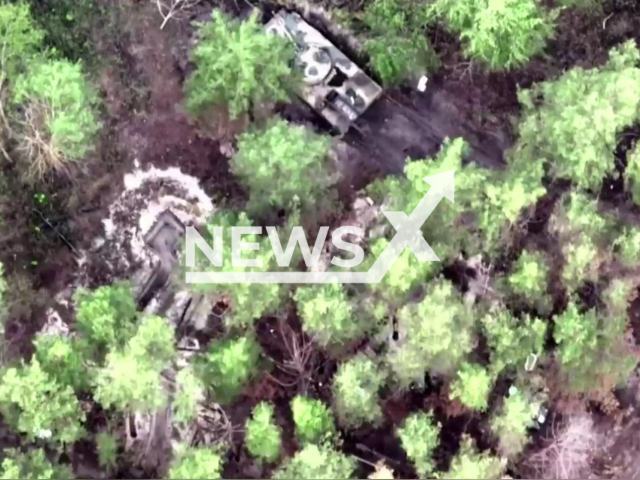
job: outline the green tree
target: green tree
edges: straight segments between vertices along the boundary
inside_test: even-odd
[[[186,81],[187,108],[197,113],[214,104],[227,104],[231,115],[235,117],[250,110],[254,105],[269,101],[279,101],[288,99],[287,83],[293,85],[295,77],[292,67],[295,51],[293,45],[279,36],[268,34],[260,23],[257,15],[253,15],[245,21],[239,21],[226,16],[215,8],[212,13],[212,21],[204,23],[197,23],[199,43],[191,52],[191,58],[197,69]]]
[[[242,389],[258,372],[258,363],[261,352],[259,344],[250,336],[243,337],[212,342],[208,352],[200,361],[199,366],[200,375],[206,385],[211,388],[217,401],[224,403],[229,403],[240,393]]]
[[[504,464],[498,459],[485,452],[479,454],[472,439],[465,435],[462,440],[460,450],[452,460],[450,468],[448,472],[444,474],[444,478],[451,479],[489,479],[500,478],[504,471]]]
[[[206,389],[203,382],[197,375],[194,367],[190,364],[179,370],[175,379],[175,391],[173,401],[174,419],[179,422],[191,422],[197,415],[199,402],[204,400]]]
[[[424,32],[424,28],[429,19],[426,15],[427,9],[418,2],[402,0],[375,0],[366,4],[363,12],[362,19],[369,31],[368,37],[364,44],[365,48],[370,56],[371,64],[385,85],[390,85],[398,82],[411,75],[424,74],[434,67],[436,62],[435,55],[431,49],[427,38]]]
[[[434,5],[435,12],[446,21],[451,29],[459,32],[465,48],[465,53],[473,59],[478,59],[494,70],[509,69],[523,65],[532,57],[542,52],[547,41],[553,34],[555,12],[547,12],[536,0],[506,0],[499,2],[487,0],[437,0]]]
[[[245,243],[260,243],[257,253],[253,252],[249,257],[260,263],[259,267],[234,266],[232,247],[232,227],[253,227],[252,223],[245,213],[223,212],[217,212],[212,217],[201,233],[209,245],[213,244],[214,229],[221,228],[222,232],[222,266],[218,268],[197,248],[195,254],[194,267],[186,269],[196,271],[233,272],[241,273],[255,271],[265,272],[276,270],[275,257],[268,239],[262,238],[255,234],[242,235],[241,240]],[[224,321],[227,327],[245,327],[250,325],[256,320],[267,314],[276,313],[282,299],[282,289],[279,284],[271,283],[264,284],[250,283],[220,284],[204,283],[206,284],[188,284],[189,288],[197,292],[204,292],[226,301],[230,304],[230,311],[225,314]],[[247,259],[247,255],[241,255],[241,259]]]
[[[488,403],[488,397],[492,387],[494,380],[489,372],[482,366],[464,362],[458,371],[456,377],[451,385],[450,396],[451,399],[458,399],[466,406],[472,409],[482,411],[486,410]]]
[[[556,358],[571,390],[579,392],[607,392],[629,377],[638,362],[626,337],[628,327],[626,316],[601,316],[594,310],[581,312],[575,303],[571,301],[563,313],[554,317],[555,326],[553,333],[557,345]]]
[[[343,425],[349,427],[356,427],[364,423],[375,423],[382,419],[382,410],[379,404],[379,391],[384,386],[385,375],[372,360],[360,354],[339,365],[334,378],[333,388],[334,400],[339,422]]]
[[[41,367],[47,374],[56,379],[59,383],[73,387],[75,391],[88,390],[91,384],[90,377],[90,368],[82,350],[76,339],[61,335],[47,334],[38,334],[34,342],[35,350],[35,355]]]
[[[506,368],[515,368],[519,370],[524,368],[527,357],[532,354],[541,355],[544,351],[544,346],[546,338],[547,326],[546,322],[524,315],[519,319],[513,316],[511,312],[503,307],[496,307],[486,314],[481,320],[488,346],[491,350],[491,357],[490,368],[495,377]]]
[[[222,474],[223,462],[221,455],[208,446],[198,447],[189,447],[182,444],[178,450],[177,456],[173,461],[168,473],[167,478],[176,480],[197,479],[220,479]]]
[[[597,69],[586,70],[576,67],[568,71],[556,80],[535,84],[531,89],[519,91],[519,99],[524,111],[519,126],[519,153],[530,162],[547,162],[551,167],[551,173],[556,177],[569,178],[578,186],[596,191],[600,189],[603,176],[614,174],[615,169],[613,152],[617,144],[617,137],[623,128],[636,122],[640,115],[640,70],[636,65],[640,55],[633,41],[629,41],[611,50],[608,63]]]
[[[494,415],[491,421],[491,429],[499,437],[499,449],[502,454],[508,458],[512,458],[521,453],[528,440],[527,435],[527,429],[534,426],[539,409],[539,405],[528,401],[522,393],[517,392],[508,396],[504,401],[501,412]]]
[[[332,182],[325,167],[330,145],[327,139],[302,126],[293,126],[284,120],[278,119],[270,121],[264,129],[242,133],[238,138],[237,154],[231,160],[231,170],[248,187],[250,195],[250,210],[264,211],[272,208],[289,206],[296,197],[306,204],[313,204],[316,198],[323,194]]]
[[[81,336],[87,344],[83,347],[90,351],[95,351],[105,354],[107,349],[123,345],[135,332],[138,317],[130,283],[123,282],[100,287],[92,291],[80,288],[75,294],[77,327]]]
[[[400,439],[403,448],[406,452],[408,457],[413,463],[417,473],[421,477],[425,477],[433,472],[435,468],[433,460],[433,454],[439,443],[439,437],[441,425],[435,421],[431,413],[421,412],[410,414],[405,420],[402,426],[397,429],[397,435]]]
[[[20,150],[24,152],[29,163],[28,176],[35,178],[39,178],[49,171],[65,169],[69,162],[82,159],[92,150],[96,134],[100,128],[97,115],[98,96],[94,88],[87,79],[80,64],[74,64],[66,60],[47,60],[31,65],[28,71],[18,76],[13,87],[13,101],[21,106],[16,132]]]
[[[94,398],[105,407],[114,407],[122,411],[153,411],[167,404],[168,395],[160,374],[175,357],[174,336],[173,328],[163,317],[149,316],[142,320],[137,332],[129,341],[124,349],[115,349],[109,352],[104,365],[96,374]]]
[[[541,313],[548,313],[552,306],[552,298],[547,292],[547,283],[549,276],[549,266],[544,253],[536,251],[523,251],[516,263],[513,271],[508,275],[507,280],[508,287],[510,291],[522,297],[526,303],[534,307]]]
[[[625,227],[619,237],[615,240],[614,245],[617,250],[619,260],[627,268],[636,268],[640,262],[640,228],[634,227]]]
[[[356,467],[356,461],[351,457],[349,457],[327,445],[323,445],[307,444],[292,457],[284,462],[276,471],[272,478],[279,480],[289,479],[293,480],[302,479],[332,479],[346,479],[353,478]]]
[[[0,380],[0,410],[6,421],[30,440],[44,439],[62,443],[71,443],[79,439],[84,433],[82,426],[85,416],[71,387],[62,385],[53,378],[45,373],[36,359],[32,359],[31,363],[18,367],[11,367],[5,370]]]
[[[41,448],[37,448],[24,453],[16,449],[5,449],[3,452],[4,459],[0,465],[0,479],[7,480],[29,480],[34,479],[45,480],[49,480],[65,478],[73,478],[73,472],[67,465],[53,465],[46,457],[44,452]]]
[[[28,3],[20,1],[13,3],[3,3],[0,7],[0,88],[4,85],[4,80],[14,78],[41,49],[45,32],[38,28],[33,19]]]
[[[472,350],[474,342],[473,318],[464,305],[460,294],[448,280],[436,279],[427,285],[427,293],[420,302],[407,305],[400,310],[397,315],[399,336],[402,340],[399,345],[388,353],[387,359],[398,383],[406,388],[413,382],[421,383],[424,379],[426,370],[433,374],[452,374],[456,371],[466,355]]]
[[[317,286],[309,286],[299,287],[294,296],[305,332],[311,335],[321,346],[325,347],[340,345],[361,337],[366,333],[362,325],[354,314],[352,305],[342,285],[334,283]]]
[[[254,407],[251,418],[246,421],[245,428],[245,442],[247,449],[253,456],[258,458],[267,462],[273,462],[277,460],[280,455],[281,448],[282,432],[275,422],[275,413],[274,406],[266,402],[262,402]]]
[[[304,444],[311,443],[318,444],[333,439],[336,434],[335,426],[332,414],[330,410],[322,401],[298,395],[291,402],[291,407],[295,428],[295,433],[299,443]]]
[[[118,437],[109,432],[101,432],[96,435],[96,446],[98,454],[99,465],[104,468],[111,470],[117,466],[118,450],[119,446]]]

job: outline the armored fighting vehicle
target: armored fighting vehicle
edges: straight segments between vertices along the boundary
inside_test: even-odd
[[[383,92],[382,88],[377,84],[317,30],[307,23],[299,14],[293,12],[279,11],[265,26],[268,33],[282,36],[294,43],[297,51],[296,67],[303,74],[304,84],[299,93],[301,98],[324,118],[343,135],[351,125]]]
[[[165,210],[158,217],[156,222],[144,237],[145,243],[155,254],[159,260],[152,269],[139,272],[134,282],[138,287],[136,293],[136,299],[138,308],[148,314],[155,314],[165,316],[176,328],[184,323],[190,323],[197,328],[204,328],[210,308],[203,295],[192,293],[186,290],[178,290],[170,277],[178,262],[178,249],[185,232],[185,225],[169,210]]]

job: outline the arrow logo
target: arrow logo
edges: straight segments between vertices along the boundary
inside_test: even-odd
[[[366,272],[210,272],[186,272],[186,283],[276,283],[299,284],[346,283],[379,283],[405,249],[409,248],[419,261],[441,261],[421,234],[421,227],[444,197],[454,203],[454,169],[423,178],[431,187],[408,217],[403,211],[382,211],[396,230],[396,234],[370,269]]]

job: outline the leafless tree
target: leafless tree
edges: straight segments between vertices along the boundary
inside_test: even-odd
[[[163,19],[163,21],[160,27],[162,30],[171,18],[177,18],[185,15],[198,4],[202,0],[152,0],[156,5],[159,12]]]
[[[557,479],[561,480],[579,478],[588,478],[590,460],[598,444],[598,435],[594,428],[593,420],[587,416],[581,415],[568,418],[559,428],[554,424],[548,446],[528,458],[526,464],[535,474],[535,478],[548,479]]]

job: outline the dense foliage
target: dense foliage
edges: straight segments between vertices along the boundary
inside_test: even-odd
[[[231,115],[235,117],[266,101],[287,100],[289,95],[285,84],[291,83],[294,76],[291,66],[294,56],[294,51],[290,43],[275,35],[268,35],[259,24],[257,15],[253,15],[245,21],[239,21],[226,16],[218,10],[213,10],[211,21],[197,24],[198,30],[198,44],[191,52],[191,58],[197,69],[189,78],[186,84],[187,106],[191,111],[200,112],[215,104],[227,104]]]
[[[253,408],[252,417],[245,423],[245,443],[249,452],[254,456],[262,460],[269,462],[274,462],[280,455],[282,433],[280,428],[275,423],[274,412],[274,405],[263,402]]]
[[[325,169],[325,163],[330,145],[327,139],[303,127],[290,125],[285,120],[275,120],[263,129],[253,132],[245,132],[238,137],[238,152],[232,159],[231,169],[250,190],[250,210],[265,210],[282,207],[288,207],[296,197],[305,203],[313,203],[315,198],[322,194],[330,183],[330,179]]]

